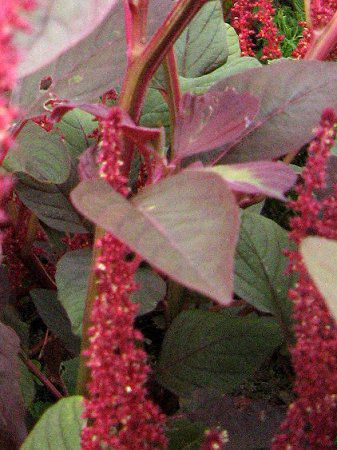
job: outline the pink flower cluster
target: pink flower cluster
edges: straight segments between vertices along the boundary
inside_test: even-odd
[[[291,352],[296,375],[294,390],[298,397],[290,406],[285,420],[281,426],[280,434],[274,439],[272,450],[329,449],[335,448],[337,435],[337,327],[328,310],[322,297],[311,280],[302,261],[300,253],[296,250],[287,252],[290,259],[290,270],[298,274],[298,282],[289,294],[294,304],[294,314],[296,343]],[[337,184],[332,193],[321,198],[318,191],[325,187],[327,159],[336,134],[335,127],[337,120],[336,116],[332,110],[325,110],[322,115],[320,125],[317,129],[315,138],[310,145],[307,163],[302,174],[303,183],[297,187],[298,198],[289,204],[298,215],[291,220],[291,237],[297,245],[308,235],[317,235],[337,240]]]
[[[13,42],[14,33],[19,30],[28,30],[28,24],[21,16],[22,11],[29,11],[35,7],[35,0],[1,0],[0,11],[0,164],[5,156],[11,143],[11,139],[8,130],[9,126],[16,115],[16,110],[8,105],[8,101],[5,95],[5,92],[13,88],[16,78],[16,68],[18,61],[18,54]]]
[[[320,32],[330,21],[337,10],[337,0],[311,0],[310,5],[310,18],[311,24],[310,28],[305,22],[299,23],[303,28],[302,37],[298,43],[297,47],[294,51],[292,56],[298,58],[303,58],[307,52],[308,49],[312,41],[315,32]],[[336,57],[334,50],[329,56],[329,59],[332,59]]]
[[[282,54],[279,45],[283,38],[279,33],[273,19],[275,12],[271,0],[234,0],[231,12],[231,24],[238,34],[241,48],[242,56],[255,56],[256,42],[261,39],[263,43],[261,60],[281,58]]]
[[[85,354],[89,357],[88,365],[91,369],[91,380],[88,386],[90,397],[85,403],[85,417],[90,420],[82,433],[82,450],[109,448],[121,450],[141,449],[162,449],[166,447],[166,440],[163,429],[165,418],[156,405],[148,398],[145,385],[149,371],[146,354],[142,348],[142,334],[132,326],[139,307],[131,301],[129,296],[136,288],[134,277],[138,264],[138,260],[128,261],[127,256],[129,252],[127,247],[116,239],[112,234],[106,233],[97,244],[100,255],[96,260],[95,267],[98,295],[94,304],[91,318],[93,325],[90,329],[90,346]],[[118,108],[112,108],[110,118],[101,122],[102,130],[101,151],[99,157],[101,175],[118,191],[124,195],[128,193],[126,186],[126,180],[121,173],[122,165],[122,145],[119,126],[121,116]]]
[[[8,131],[10,126],[16,115],[16,109],[9,106],[6,95],[7,91],[13,88],[16,78],[16,67],[18,60],[18,55],[15,47],[12,42],[15,31],[19,29],[27,29],[27,23],[21,18],[20,13],[24,10],[31,10],[34,6],[34,0],[1,0],[0,11],[0,165],[2,162],[11,144],[11,138]],[[0,225],[3,225],[9,220],[5,210],[6,203],[11,193],[13,185],[13,181],[11,177],[0,177]],[[0,234],[0,250],[2,248],[6,235],[2,231]]]

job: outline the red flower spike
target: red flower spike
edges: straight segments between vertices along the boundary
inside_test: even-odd
[[[280,430],[280,434],[273,440],[272,450],[278,450],[311,448],[318,450],[335,448],[335,440],[337,436],[337,327],[328,310],[323,299],[310,278],[304,265],[299,250],[287,252],[290,262],[289,270],[299,275],[298,281],[294,289],[290,290],[289,296],[294,302],[294,317],[297,342],[291,351],[293,363],[296,374],[294,389],[298,397],[290,407]],[[330,195],[320,199],[316,195],[319,190],[325,188],[326,178],[326,164],[336,133],[334,129],[337,119],[332,110],[325,110],[322,115],[319,127],[317,128],[315,138],[310,145],[307,163],[302,173],[303,183],[297,187],[298,199],[289,203],[297,214],[291,221],[290,236],[297,245],[308,235],[316,235],[337,240],[337,185]]]
[[[307,52],[307,51],[310,46],[311,41],[315,31],[319,32],[325,28],[329,23],[333,16],[337,10],[337,0],[311,0],[310,5],[310,11],[311,27],[308,27],[305,22],[300,22],[299,25],[303,26],[302,37],[298,43],[297,47],[293,52],[292,56],[298,58],[303,58]],[[328,59],[332,59],[336,58],[336,49],[329,55]]]
[[[242,56],[255,56],[254,50],[256,46],[254,41],[257,39],[263,39],[262,59],[276,59],[281,57],[282,55],[279,45],[283,38],[279,33],[273,19],[275,12],[271,0],[235,0],[231,12],[231,24],[238,34]],[[259,24],[259,29],[256,28],[256,23]]]
[[[12,139],[9,130],[11,123],[15,118],[17,113],[16,109],[8,105],[8,101],[4,94],[14,86],[16,78],[16,68],[18,61],[18,53],[13,43],[14,33],[19,30],[25,30],[29,29],[27,22],[20,17],[19,13],[24,10],[29,11],[35,6],[34,0],[1,0],[0,15],[0,165],[7,153],[12,143]]]
[[[98,295],[93,306],[91,318],[93,325],[90,329],[90,347],[85,353],[88,358],[88,365],[91,369],[91,380],[88,386],[90,397],[85,403],[84,417],[88,418],[89,422],[82,432],[82,450],[99,450],[103,448],[114,448],[119,450],[138,449],[166,449],[166,440],[163,430],[165,417],[148,397],[145,385],[149,371],[146,361],[146,354],[141,347],[142,335],[133,326],[138,307],[128,297],[136,288],[134,277],[138,262],[125,260],[129,252],[127,247],[116,239],[112,234],[107,233],[97,244],[100,249],[100,255],[95,264]],[[123,149],[121,139],[123,114],[119,108],[111,108],[110,113],[106,119],[100,121],[102,138],[98,161],[100,165],[100,174],[120,193],[127,196],[126,178],[121,174],[122,164],[121,156]]]

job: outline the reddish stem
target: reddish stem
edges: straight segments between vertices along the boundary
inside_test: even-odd
[[[124,81],[120,99],[120,106],[127,111],[134,121],[138,122],[145,94],[151,79],[169,50],[176,41],[184,29],[196,14],[208,0],[179,0],[165,20],[164,24],[160,27],[147,45],[141,55],[137,56],[129,67]]]
[[[173,9],[166,19],[164,23],[151,39],[149,43],[141,55],[137,56],[134,60],[128,67],[119,101],[119,106],[130,115],[135,122],[138,122],[145,95],[149,84],[152,77],[162,62],[167,53],[184,29],[200,9],[208,0],[178,0]],[[104,230],[96,226],[93,258],[93,262],[89,278],[89,284],[83,320],[82,335],[82,350],[88,348],[89,344],[88,330],[91,325],[91,313],[93,305],[97,295],[97,290],[94,264],[96,259],[99,255],[99,250],[96,244],[98,239],[104,235]],[[82,354],[78,377],[77,392],[80,394],[86,394],[86,387],[87,383],[90,378],[90,373],[89,369],[86,365],[86,359]],[[132,158],[132,151],[125,151],[124,164],[125,172],[128,176]]]
[[[320,32],[314,30],[314,36],[313,40],[309,49],[303,59],[310,60],[325,60],[328,56],[334,49],[337,45],[337,10],[334,15],[326,27]]]
[[[130,65],[135,58],[141,54],[144,48],[146,40],[147,17],[149,0],[124,0],[125,20],[128,65]]]
[[[64,398],[62,394],[51,382],[35,365],[21,350],[19,353],[19,357],[30,371],[32,373],[36,376],[53,395],[58,399]]]

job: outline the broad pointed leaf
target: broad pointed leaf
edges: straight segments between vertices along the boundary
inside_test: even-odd
[[[105,18],[117,3],[117,0],[82,0],[80,7],[77,0],[45,0],[39,3],[35,11],[30,17],[30,22],[32,30],[31,34],[20,35],[18,45],[23,57],[22,61],[19,67],[19,72],[20,76],[24,76],[34,72],[54,60],[64,52],[75,46],[79,42],[88,36]]]
[[[87,136],[92,133],[95,128],[97,128],[97,122],[93,121],[93,116],[79,109],[75,109],[68,112],[56,126],[61,130],[62,135],[72,157],[76,158],[80,156],[84,150],[88,148],[94,140],[88,138]]]
[[[45,289],[32,289],[30,294],[37,310],[41,318],[50,331],[62,341],[69,352],[74,356],[80,353],[80,341],[76,335],[72,333],[71,325],[72,325],[65,309],[58,300],[56,291],[53,291]]]
[[[246,93],[239,93],[232,89],[221,92],[210,92],[199,96],[188,93],[183,96],[179,108],[174,136],[175,150],[175,160],[179,160],[188,156],[211,150],[222,145],[230,143],[237,140],[242,134],[246,132],[258,110],[259,106],[259,101],[252,96]]]
[[[225,163],[240,162],[246,162],[256,160],[269,160],[300,148],[312,139],[313,135],[312,130],[318,123],[322,110],[327,107],[337,108],[337,97],[330,94],[335,91],[337,80],[337,62],[283,60],[276,63],[258,68],[249,70],[228,78],[214,85],[211,90],[217,91],[232,87],[240,92],[248,92],[252,95],[257,97],[261,100],[260,110],[255,119],[254,124],[244,138],[233,147],[224,145],[223,150],[227,153],[221,162]]]
[[[29,408],[32,404],[34,400],[36,392],[34,379],[34,375],[30,372],[26,365],[22,362],[21,361],[20,368],[20,391],[21,391],[24,402],[26,408]]]
[[[232,190],[252,194],[262,194],[282,200],[285,200],[284,193],[288,191],[295,183],[297,176],[291,167],[281,162],[276,162],[260,161],[260,162],[226,165],[220,165],[206,169],[213,172],[218,173],[227,181]]]
[[[22,446],[20,450],[59,450],[63,449],[80,450],[80,439],[81,431],[85,423],[81,416],[82,412],[82,397],[78,396],[71,396],[60,400],[45,412],[32,430]]]
[[[105,18],[96,28],[88,26],[89,21],[81,24],[82,29],[90,28],[90,34],[68,50],[60,52],[58,59],[45,66],[36,73],[23,77],[13,97],[13,102],[21,107],[25,112],[26,118],[43,113],[43,103],[51,97],[57,97],[77,101],[97,101],[100,95],[121,83],[126,68],[126,48],[124,26],[124,10],[122,1],[109,0],[112,5],[116,5]],[[173,6],[172,0],[151,0],[149,4],[148,35],[152,36]],[[41,79],[50,76],[52,80],[51,86],[46,90],[40,90]],[[78,10],[78,0],[70,0],[74,4]],[[66,4],[69,0],[57,0]]]
[[[288,290],[293,285],[293,278],[284,274],[288,262],[282,251],[291,246],[286,231],[273,221],[260,215],[246,212],[241,217],[240,235],[236,251],[234,289],[236,294],[260,310],[274,314],[277,319],[281,321],[283,326],[289,324],[291,308],[291,304],[287,297]]]
[[[221,304],[231,303],[233,256],[239,227],[238,208],[230,191],[221,177],[216,174],[185,171],[146,188],[129,202],[102,180],[93,181],[89,180],[82,181],[71,194],[72,201],[79,211],[95,223],[111,232],[151,264],[177,281],[210,297]]]
[[[18,355],[20,348],[19,339],[16,333],[9,327],[0,322],[0,341],[1,345],[0,360],[0,448],[6,450],[18,448],[26,436],[25,417],[25,413],[23,401],[20,391],[19,379],[20,377],[20,369]]]
[[[73,333],[79,336],[82,336],[82,322],[86,296],[88,287],[88,279],[91,265],[92,253],[90,249],[81,249],[69,252],[68,252],[58,261],[55,279],[58,290],[58,299],[65,309],[70,319]]]
[[[337,322],[337,243],[336,241],[320,237],[311,236],[304,239],[300,245],[300,251],[310,276],[326,302],[334,318]]]
[[[137,271],[135,275],[135,280],[139,288],[131,294],[131,300],[139,305],[138,315],[142,315],[152,311],[157,306],[158,302],[164,299],[166,292],[166,284],[164,280],[156,273],[150,269],[141,267]]]
[[[80,102],[96,100],[104,93],[121,82],[124,73],[126,61],[126,50],[124,34],[124,15],[122,1],[118,5],[96,29],[83,40],[58,57],[58,59],[44,67],[37,72],[22,78],[13,94],[13,102],[21,107],[25,113],[25,117],[31,117],[44,112],[43,105],[50,97],[57,97]],[[42,79],[50,75],[52,82],[47,90],[40,89]]]
[[[33,122],[29,122],[19,134],[14,147],[10,150],[4,161],[4,167],[11,172],[21,172],[26,173],[40,182],[45,182],[57,184],[64,183],[68,178],[70,174],[71,164],[70,156],[64,143],[61,138],[60,134],[54,131],[47,132]]]
[[[194,78],[203,75],[212,71],[224,63],[228,58],[227,35],[227,27],[223,20],[222,9],[219,1],[212,0],[206,3],[192,21],[186,28],[174,46],[179,74],[187,78]]]
[[[40,183],[19,173],[20,182],[16,186],[16,190],[21,200],[30,210],[34,212],[39,219],[51,228],[62,231],[77,233],[83,233],[88,231],[82,218],[73,207],[69,199],[69,192],[77,181],[76,173],[73,169],[71,175],[65,184],[57,185]]]
[[[223,393],[230,392],[254,372],[275,349],[282,341],[278,325],[272,320],[255,316],[243,317],[236,317],[228,309],[224,309],[222,313],[198,310],[183,312],[174,320],[165,336],[158,364],[156,368],[157,379],[162,385],[179,395],[186,396],[198,387],[208,387],[218,389]]]

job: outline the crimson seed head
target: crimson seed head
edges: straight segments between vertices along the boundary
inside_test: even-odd
[[[334,448],[337,434],[337,327],[330,314],[321,295],[315,287],[306,270],[299,251],[287,251],[290,262],[290,270],[298,274],[298,280],[295,288],[290,290],[289,295],[294,304],[294,312],[295,330],[297,341],[291,352],[296,375],[294,389],[298,397],[288,410],[287,416],[281,427],[280,434],[275,438],[272,446],[273,450],[312,448],[324,450]],[[327,109],[322,114],[320,123],[316,130],[315,138],[310,145],[307,163],[302,173],[303,182],[297,188],[298,199],[289,203],[297,214],[291,221],[290,237],[298,244],[307,236],[313,234],[337,240],[337,185],[326,197],[319,199],[316,192],[325,187],[326,177],[326,164],[335,136],[334,126],[337,120],[334,111]]]
[[[85,403],[84,417],[90,419],[82,434],[82,450],[99,450],[103,448],[128,449],[166,449],[166,440],[163,429],[165,417],[154,403],[148,399],[145,385],[149,371],[146,361],[146,354],[141,347],[142,335],[133,325],[138,306],[131,301],[129,296],[136,288],[134,277],[137,266],[134,261],[127,261],[128,248],[108,232],[96,243],[101,253],[95,263],[98,295],[93,306],[91,318],[93,325],[89,330],[90,340],[90,348],[84,353],[88,358],[88,365],[91,369],[91,380],[88,386],[90,397]],[[122,145],[120,135],[121,114],[117,108],[112,108],[107,120],[101,122],[102,139],[98,160],[100,167],[100,174],[120,193],[127,195],[126,179],[121,173],[122,166],[121,161]]]

